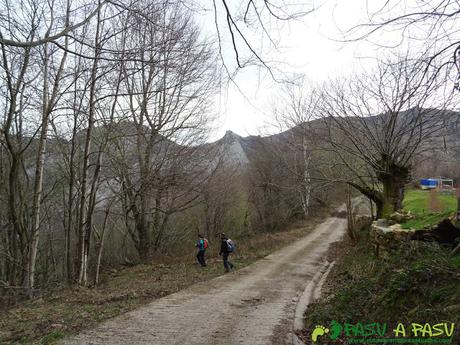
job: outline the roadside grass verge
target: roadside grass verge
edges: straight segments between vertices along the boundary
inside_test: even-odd
[[[340,251],[333,256],[338,258],[323,288],[321,299],[310,304],[305,317],[306,326],[302,334],[307,343],[311,344],[311,333],[316,325],[330,326],[332,320],[342,323],[356,324],[360,322],[364,324],[375,322],[388,324],[387,337],[394,337],[392,331],[400,321],[407,326],[412,323],[433,324],[444,322],[456,323],[456,329],[451,344],[460,344],[460,256],[453,257],[449,255],[450,250],[441,247],[435,243],[431,243],[414,241],[401,247],[387,260],[374,257],[367,230],[358,233],[358,243],[353,246],[347,240],[334,245]],[[343,334],[334,342],[326,335],[319,339],[318,344],[348,344]]]
[[[207,267],[203,268],[196,264],[195,251],[191,251],[182,257],[160,256],[153,258],[151,264],[142,264],[117,270],[113,269],[103,272],[101,285],[94,287],[64,287],[50,291],[38,299],[23,302],[0,313],[0,344],[51,344],[67,336],[95,326],[101,322],[149,303],[157,299],[176,292],[196,283],[206,281],[223,274],[222,259],[217,255],[220,244],[213,241],[207,254]],[[238,270],[306,235],[320,223],[330,211],[324,210],[302,223],[293,224],[288,230],[274,233],[255,234],[248,238],[237,239],[237,252],[231,257]]]
[[[426,190],[419,190],[414,189],[406,191],[403,203],[403,211],[410,211],[415,217],[415,219],[410,220],[402,224],[402,228],[407,229],[423,229],[437,224],[444,219],[449,217],[456,212],[457,202],[455,196],[451,194],[437,193],[437,198],[439,201],[441,209],[439,212],[432,212],[430,209],[430,192]]]

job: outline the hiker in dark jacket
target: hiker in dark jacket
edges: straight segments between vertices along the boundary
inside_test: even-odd
[[[223,259],[223,264],[226,272],[229,272],[229,270],[234,268],[234,266],[229,260],[228,262],[228,257],[230,253],[228,244],[227,240],[228,240],[227,236],[223,233],[221,235],[221,246],[220,250],[219,255],[221,255]]]
[[[205,267],[206,266],[205,255],[206,247],[206,243],[204,237],[200,234],[199,233],[197,243],[194,245],[198,248],[198,252],[196,256],[196,257],[199,263],[202,267]]]

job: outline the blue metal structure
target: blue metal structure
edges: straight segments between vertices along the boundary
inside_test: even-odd
[[[438,187],[439,180],[438,179],[434,179],[428,178],[430,179],[422,179],[420,180],[421,188],[424,189],[434,189]]]

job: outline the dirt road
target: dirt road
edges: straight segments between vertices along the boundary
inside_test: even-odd
[[[155,301],[141,308],[106,322],[96,328],[64,341],[63,344],[92,344],[123,345],[130,344],[169,345],[173,344],[190,345],[234,345],[238,344],[249,345],[290,344],[292,324],[295,309],[298,299],[310,280],[319,269],[324,255],[330,243],[338,240],[345,232],[346,219],[331,217],[302,239],[247,267],[204,283],[197,284],[187,289]]]

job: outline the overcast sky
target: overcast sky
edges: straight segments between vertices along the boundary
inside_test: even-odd
[[[273,63],[285,72],[302,74],[313,83],[320,83],[328,79],[343,76],[375,64],[375,58],[382,53],[374,44],[367,42],[344,43],[339,41],[343,36],[343,31],[357,24],[366,22],[369,11],[369,3],[365,0],[324,0],[315,2],[316,10],[299,20],[289,22],[280,27],[271,26],[271,33],[278,42],[277,49],[266,50],[263,55],[264,59],[280,61],[282,65]],[[220,119],[211,138],[216,139],[222,136],[226,130],[231,130],[243,136],[262,134],[275,130],[269,125],[272,121],[271,110],[273,105],[279,96],[282,86],[273,80],[266,70],[258,68],[246,68],[239,71],[235,79],[236,87],[232,84],[223,89],[216,100],[215,109]],[[214,31],[212,10],[209,10],[204,25],[205,30]],[[229,46],[225,46],[225,59],[234,59],[234,55]],[[382,38],[375,35],[374,40]],[[268,46],[267,42],[263,42],[264,47]]]

